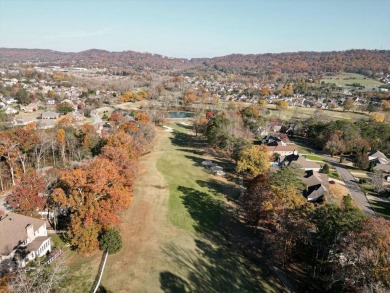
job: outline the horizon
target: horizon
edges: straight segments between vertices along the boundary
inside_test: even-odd
[[[373,49],[357,48],[359,49],[354,48],[342,50],[317,51],[310,50],[302,51],[294,51],[276,52],[254,53],[244,53],[246,54],[235,52],[237,53],[232,53],[224,55],[207,57],[191,57],[187,58],[185,57],[169,56],[156,52],[150,52],[144,51],[142,52],[129,49],[125,50],[117,51],[113,51],[104,49],[96,48],[92,48],[79,51],[64,51],[56,50],[48,48],[18,48],[4,47],[0,47],[0,49],[13,50],[37,50],[50,51],[67,54],[76,54],[94,50],[99,51],[104,51],[110,53],[118,53],[133,52],[141,54],[147,54],[158,55],[164,57],[178,59],[184,59],[188,60],[197,59],[210,59],[224,57],[234,55],[260,55],[275,54],[273,55],[282,54],[307,53],[330,53],[335,52],[358,51],[390,51],[390,49]]]
[[[365,1],[330,1],[313,3],[307,0],[297,1],[281,1],[275,2],[250,0],[239,3],[232,1],[142,1],[79,1],[53,2],[45,0],[34,1],[18,0],[14,1],[0,0],[0,47],[34,49],[45,49],[63,52],[79,52],[95,48],[112,52],[132,51],[149,53],[178,58],[210,58],[236,54],[260,54],[275,53],[344,51],[356,48],[368,50],[390,50],[389,28],[390,24],[390,2],[383,0]]]

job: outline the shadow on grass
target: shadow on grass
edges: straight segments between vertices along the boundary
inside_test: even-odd
[[[203,237],[195,239],[196,253],[191,252],[172,244],[164,248],[164,252],[170,256],[174,261],[189,272],[185,280],[178,276],[166,271],[160,273],[160,286],[164,292],[284,292],[283,288],[277,283],[274,277],[266,267],[268,261],[259,254],[250,260],[245,254],[255,246],[248,236],[252,231],[240,223],[231,211],[226,207],[222,201],[196,189],[179,186],[178,190],[183,193],[181,197],[184,205],[195,222],[195,231]],[[202,181],[197,184],[207,184]],[[217,188],[213,183],[211,188]]]
[[[205,187],[209,189],[210,192],[217,194],[221,194],[225,196],[229,199],[233,199],[234,200],[238,199],[238,198],[240,194],[240,189],[236,186],[232,184],[225,183],[221,181],[215,180],[204,181],[202,180],[198,180],[195,182],[201,186],[201,187]]]
[[[194,136],[189,134],[176,131],[174,131],[173,135],[170,139],[173,145],[181,147],[192,147],[196,148],[197,147],[201,147],[207,145],[207,141],[198,137],[194,137]]]
[[[164,293],[183,293],[192,292],[190,287],[188,283],[184,280],[178,276],[167,271],[165,271],[160,273],[160,287]]]
[[[386,202],[378,200],[370,200],[370,203],[373,208],[374,211],[387,219],[390,219],[390,202]]]

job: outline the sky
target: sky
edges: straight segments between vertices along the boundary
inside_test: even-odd
[[[234,53],[247,54],[305,51],[329,51],[353,49],[390,49],[390,0],[272,0],[266,1],[234,0],[179,0],[140,0],[136,1],[118,0],[0,0],[0,47],[15,48],[36,48],[72,52],[77,52],[90,49],[102,49],[112,51],[132,51],[156,53],[168,56],[188,58],[221,56]]]

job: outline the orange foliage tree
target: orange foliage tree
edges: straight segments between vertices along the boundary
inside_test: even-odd
[[[47,184],[42,176],[36,172],[28,173],[22,175],[21,179],[16,182],[16,186],[14,187],[11,195],[7,197],[7,203],[15,209],[19,211],[30,215],[34,215],[35,213],[44,209],[47,199],[48,198],[44,195],[47,185]]]
[[[131,199],[131,190],[132,180],[121,175],[118,166],[112,161],[106,158],[98,158],[88,165],[84,167],[62,172],[59,181],[59,187],[55,189],[52,195],[54,202],[62,208],[68,208],[70,215],[70,224],[68,228],[68,236],[72,238],[71,243],[76,247],[79,252],[88,254],[94,251],[98,248],[98,237],[101,232],[119,224],[120,223],[119,214],[130,205]]]

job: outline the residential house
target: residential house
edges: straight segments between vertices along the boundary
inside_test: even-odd
[[[287,144],[281,141],[277,141],[271,145],[267,145],[266,147],[270,155],[277,153],[281,156],[285,156],[293,154],[298,154],[298,150],[297,145],[293,144]]]
[[[306,175],[303,180],[307,187],[305,194],[305,197],[306,195],[308,201],[314,202],[322,200],[328,193],[329,185],[328,180],[328,176],[325,174],[319,173],[315,171],[309,170],[310,171],[306,171]]]
[[[13,115],[18,113],[20,112],[16,109],[12,107],[9,106],[5,108],[5,113],[9,115]]]
[[[375,150],[368,153],[369,159],[371,161],[375,162],[375,165],[374,170],[377,171],[382,171],[388,173],[390,173],[390,161],[386,156],[386,155],[381,152],[377,150]]]
[[[49,112],[43,112],[41,115],[41,119],[58,119],[60,115],[60,114],[56,112],[52,112],[48,111]]]
[[[42,257],[51,251],[51,244],[50,237],[47,236],[46,221],[14,213],[10,213],[0,218],[0,262],[7,261],[15,262],[19,266],[24,267],[29,261],[33,260],[37,257]]]
[[[293,163],[295,163],[299,165],[301,169],[302,169],[306,171],[312,170],[311,171],[319,172],[321,168],[321,165],[313,161],[309,161],[302,155],[294,154],[290,154],[292,155],[287,155],[281,163],[282,164],[288,166],[292,164]]]
[[[9,96],[4,96],[6,97],[2,97],[2,101],[6,104],[8,105],[13,104],[18,102],[19,101],[14,98]]]

